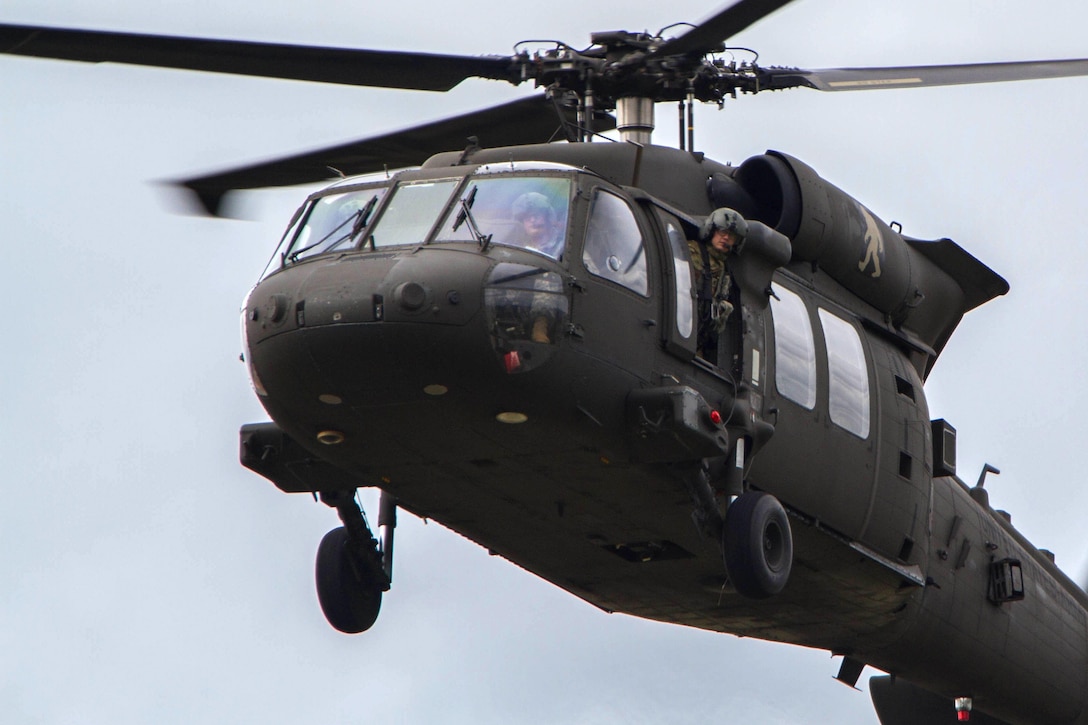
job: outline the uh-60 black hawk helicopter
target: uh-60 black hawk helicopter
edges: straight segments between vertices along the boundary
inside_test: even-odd
[[[245,356],[256,392],[273,421],[241,427],[241,462],[288,492],[313,492],[344,521],[321,541],[317,562],[318,598],[331,625],[359,633],[373,625],[391,578],[396,507],[433,519],[604,610],[832,651],[844,657],[837,679],[853,686],[867,664],[892,674],[872,679],[870,691],[882,723],[1088,723],[1088,596],[988,504],[983,474],[972,488],[956,476],[955,429],[929,416],[922,384],[964,313],[1009,289],[1005,280],[951,241],[907,238],[798,159],[773,150],[731,167],[694,151],[692,105],[747,93],[801,87],[827,91],[896,88],[1088,75],[1088,60],[889,68],[802,70],[720,60],[724,41],[789,1],[741,0],[675,37],[623,32],[597,33],[584,51],[558,42],[506,56],[471,57],[308,47],[0,25],[0,51],[96,63],[108,61],[361,85],[443,91],[471,76],[537,84],[544,94],[394,134],[184,181],[212,214],[230,190],[326,180],[330,167],[352,175],[406,167],[397,173],[346,178],[308,197],[244,308]],[[728,309],[712,323],[697,241],[719,208],[733,209],[747,221],[742,248],[728,258]],[[679,104],[680,149],[651,145],[655,103]],[[359,487],[380,488],[379,543],[355,500]],[[616,129],[622,142],[594,141]]]

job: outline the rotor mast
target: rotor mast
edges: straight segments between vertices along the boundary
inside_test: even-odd
[[[644,145],[649,145],[652,141],[652,135],[655,128],[655,120],[654,99],[647,97],[625,97],[617,99],[616,105],[617,121],[617,129],[623,141]]]

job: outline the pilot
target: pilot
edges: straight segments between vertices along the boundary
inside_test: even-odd
[[[557,223],[556,213],[548,199],[544,194],[537,192],[527,192],[516,199],[513,205],[513,216],[520,226],[517,243],[529,249],[540,252],[556,259],[560,257],[563,246],[563,234]]]
[[[699,315],[698,349],[701,356],[713,362],[717,361],[718,338],[733,310],[733,306],[730,297],[732,283],[727,263],[728,258],[739,253],[748,231],[748,224],[742,215],[733,209],[723,207],[715,210],[707,217],[700,229],[698,241],[688,241],[693,267],[696,271]]]
[[[558,223],[557,215],[548,197],[539,192],[528,192],[519,196],[513,204],[512,213],[519,226],[514,236],[514,243],[525,248],[542,253],[558,260],[563,252],[564,240],[563,230]],[[547,295],[535,295],[531,310],[532,321],[529,336],[534,343],[552,343],[552,328],[555,324],[553,308]],[[534,287],[540,287],[545,284],[544,276],[539,276],[534,282]]]

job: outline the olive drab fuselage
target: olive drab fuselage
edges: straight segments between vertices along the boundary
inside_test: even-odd
[[[604,610],[819,648],[900,676],[943,697],[972,696],[978,709],[1009,722],[1058,723],[1083,718],[1088,698],[1088,641],[1084,594],[955,475],[954,428],[929,416],[922,383],[964,312],[1007,290],[1006,282],[949,240],[907,240],[799,161],[772,151],[732,168],[679,150],[624,143],[516,147],[436,156],[421,168],[380,179],[346,180],[310,197],[245,306],[246,357],[256,389],[273,422],[243,427],[243,462],[287,491],[332,493],[379,486],[407,510],[441,523]],[[756,600],[732,591],[713,524],[745,490],[771,493],[788,511],[794,563],[784,590]],[[734,310],[720,336],[716,363],[697,354],[697,297],[688,244],[708,214],[720,206],[738,210],[750,224],[743,251],[729,258]],[[547,208],[552,228],[528,235],[513,211],[520,198]],[[1000,585],[1019,576],[1020,590]]]

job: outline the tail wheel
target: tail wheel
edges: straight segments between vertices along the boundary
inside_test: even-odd
[[[343,633],[356,634],[368,630],[375,622],[380,610],[382,595],[380,584],[364,564],[353,555],[347,531],[343,526],[328,532],[323,538],[318,548],[315,570],[318,599],[325,617],[333,627]]]
[[[753,598],[767,598],[780,592],[786,585],[792,566],[792,536],[787,514],[779,501],[773,496],[763,492],[749,491],[738,497],[727,509],[725,521],[724,550],[726,564],[731,581],[740,594]]]

